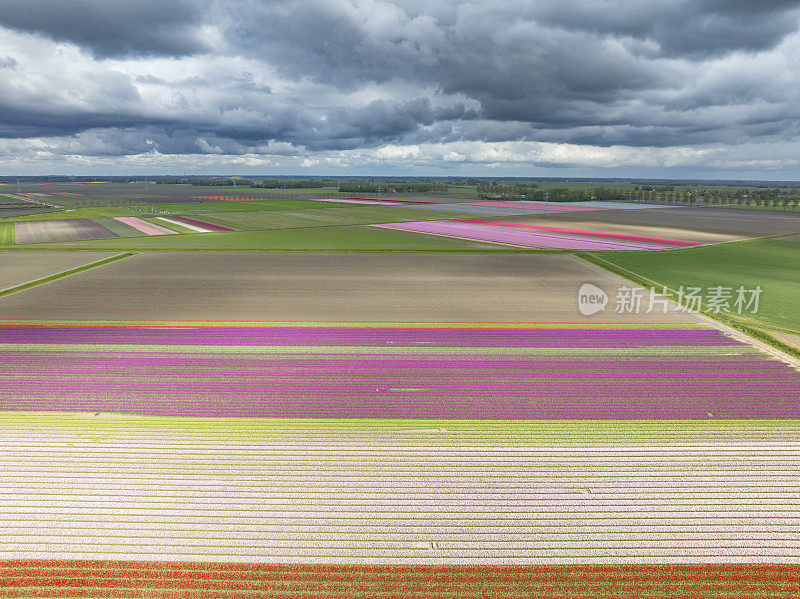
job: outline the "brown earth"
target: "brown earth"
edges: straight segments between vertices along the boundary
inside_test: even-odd
[[[0,290],[71,269],[111,256],[113,253],[89,252],[73,252],[69,253],[47,252],[0,252]]]
[[[608,322],[697,322],[693,316],[680,313],[614,314],[617,288],[631,284],[574,256],[563,254],[347,254],[289,253],[275,254],[205,253],[145,253],[0,299],[0,318],[51,319],[255,320],[358,320]],[[589,317],[581,316],[577,304],[578,290],[583,283],[593,283],[608,293],[610,300],[605,312]]]

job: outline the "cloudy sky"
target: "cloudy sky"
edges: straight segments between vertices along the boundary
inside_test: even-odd
[[[385,174],[513,176],[617,176],[800,179],[800,1],[704,0],[491,0],[0,0],[0,174],[250,173],[255,174]]]

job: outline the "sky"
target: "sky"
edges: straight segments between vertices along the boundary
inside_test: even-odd
[[[491,0],[15,0],[0,0],[0,174],[228,174],[624,177],[800,180],[800,1],[702,0]]]

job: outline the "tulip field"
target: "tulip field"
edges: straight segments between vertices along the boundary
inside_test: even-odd
[[[171,214],[170,218],[158,217],[143,218],[134,216],[121,216],[90,219],[86,218],[55,219],[36,221],[22,221],[13,223],[16,234],[15,240],[17,244],[43,243],[144,236],[153,236],[200,232],[205,233],[225,231],[230,232],[234,229],[207,222]]]
[[[686,241],[631,235],[616,235],[592,231],[568,229],[556,227],[534,226],[498,221],[475,219],[460,219],[451,221],[429,221],[377,224],[371,226],[380,228],[457,238],[467,240],[493,243],[524,248],[596,251],[642,251],[665,250],[700,244]]]
[[[659,418],[795,418],[800,416],[800,377],[796,370],[710,328],[456,328],[311,326],[307,327],[226,327],[136,328],[7,326],[0,328],[0,369],[4,383],[0,391],[0,410],[113,412],[158,416],[259,417],[276,418],[511,418],[534,419]]]
[[[401,194],[349,197],[321,189],[295,200],[265,190],[143,184],[81,186],[82,196],[35,193],[14,197],[0,231],[0,598],[340,599],[391,598],[697,599],[800,596],[800,364],[789,343],[794,339],[797,223],[784,215],[609,201],[570,202],[482,201],[480,196]],[[660,285],[762,289],[759,320],[782,328],[786,345],[729,314],[698,313],[659,298]]]
[[[716,328],[700,324],[375,323],[371,322],[233,323],[17,322],[0,325],[0,472],[0,522],[6,539],[0,547],[0,597],[274,597],[279,596],[564,597],[663,597],[750,596],[789,597],[800,580],[800,458],[800,374],[796,367]]]

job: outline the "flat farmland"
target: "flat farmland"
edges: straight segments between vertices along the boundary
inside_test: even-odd
[[[100,413],[68,414],[5,412],[0,423],[4,484],[0,498],[0,517],[9,540],[0,548],[0,560],[62,560],[27,573],[28,585],[65,585],[73,576],[44,575],[48,567],[86,567],[76,560],[123,560],[177,562],[187,571],[228,563],[234,572],[254,564],[349,565],[354,579],[370,565],[491,566],[650,564],[797,564],[799,527],[796,504],[800,474],[795,448],[800,438],[797,420],[546,421],[392,420],[307,420],[151,418]],[[154,563],[127,584],[157,596],[163,582]]]
[[[688,240],[703,240],[705,236],[709,242],[754,238],[754,237],[800,233],[800,215],[776,213],[751,212],[709,208],[676,208],[667,208],[628,210],[611,210],[570,214],[550,214],[549,219],[554,226],[571,226],[578,223],[588,227],[595,227],[608,226],[611,232],[631,232],[631,228],[635,230],[652,230],[654,235],[660,229],[662,236],[677,236],[684,232],[684,238]],[[540,217],[523,217],[503,218],[508,221],[542,224],[544,219]]]
[[[222,197],[236,200],[254,198],[268,201],[277,200],[305,200],[317,198],[340,197],[347,197],[360,194],[341,193],[336,189],[270,189],[227,186],[223,187],[159,184],[98,182],[99,183],[25,184],[21,198],[29,197],[34,200],[51,203],[69,208],[77,208],[87,206],[131,206],[147,204],[167,204],[179,202],[202,204]],[[418,198],[402,194],[397,197],[400,199],[419,199],[423,201],[456,201],[463,196],[457,193],[453,194],[444,193],[437,197],[424,195]],[[16,195],[16,186],[0,187],[0,191],[12,195]],[[476,199],[474,191],[464,197],[464,201]]]
[[[685,242],[708,243],[720,243],[739,240],[743,238],[741,233],[737,234],[711,232],[678,226],[656,226],[648,224],[639,224],[653,221],[646,216],[640,221],[636,218],[639,214],[632,211],[632,214],[616,215],[615,221],[630,221],[626,222],[610,222],[584,219],[585,213],[580,215],[553,215],[545,220],[541,215],[537,216],[497,218],[491,220],[518,225],[562,229],[579,230],[625,236],[633,235],[680,240]]]
[[[98,252],[75,253],[41,252],[5,252],[0,255],[0,290],[21,284],[88,264],[111,256],[113,254]]]
[[[150,250],[0,299],[0,525],[8,540],[0,548],[0,596],[216,598],[297,596],[542,597],[590,597],[791,596],[800,576],[799,363],[702,317],[674,310],[617,314],[613,292],[633,284],[569,253],[540,253],[360,224],[464,216],[402,207],[289,200],[192,203],[75,210],[124,235],[123,221],[192,234],[34,244],[39,253],[0,252],[27,269],[46,247]],[[665,281],[707,268],[734,276],[743,268],[776,275],[782,292],[794,290],[792,241],[773,239],[691,248],[696,244],[792,229],[799,220],[779,214],[760,230],[747,213],[726,221],[703,216],[724,210],[638,208],[526,217],[540,236],[572,235],[593,238],[594,248],[662,245],[667,251],[619,252],[619,266]],[[595,316],[580,315],[577,294],[585,282],[609,292],[609,307]],[[60,256],[89,261],[107,254],[64,251]],[[520,227],[485,223],[482,215],[462,224],[514,230]],[[772,284],[763,300],[776,307]]]
[[[397,221],[415,221],[426,218],[418,212],[404,207],[344,205],[340,206],[297,210],[244,211],[240,212],[204,213],[204,216],[244,229],[257,230],[263,229],[294,228],[381,223]],[[460,218],[467,215],[456,211],[431,214],[427,218],[432,219]]]
[[[117,237],[117,234],[102,226],[88,219],[79,219],[38,221],[29,221],[16,223],[16,243],[54,242],[88,239],[102,239],[112,237]]]
[[[474,241],[480,241],[501,244],[513,247],[544,250],[635,251],[661,251],[698,243],[680,240],[628,234],[619,234],[560,227],[556,227],[504,221],[480,219],[457,219],[449,221],[431,221],[379,224],[371,225],[377,228],[411,232]]]
[[[67,560],[0,560],[0,575],[22,593],[7,596],[16,597],[35,589],[40,597],[66,591],[77,597],[113,597],[117,599],[135,599],[155,595],[178,599],[227,599],[234,595],[230,590],[242,588],[247,597],[262,599],[291,596],[311,596],[323,599],[361,599],[368,596],[428,599],[443,597],[478,599],[501,597],[536,597],[540,599],[562,599],[567,596],[578,599],[597,599],[604,597],[619,599],[640,599],[645,588],[649,599],[675,599],[675,589],[679,587],[682,597],[790,597],[800,582],[800,568],[794,565],[778,564],[749,565],[715,564],[520,566],[415,566],[209,563],[97,560],[76,562]]]
[[[584,564],[794,564],[800,549],[796,504],[800,470],[797,454],[800,375],[796,369],[708,325],[488,325],[397,323],[314,323],[269,325],[90,325],[73,322],[59,325],[4,325],[0,334],[0,467],[4,473],[0,517],[10,540],[0,550],[0,559],[13,560],[31,585],[59,584],[46,568],[87,566],[74,560],[181,561],[186,572],[205,564],[348,564],[356,574],[369,565],[514,566]],[[133,584],[157,593],[163,580],[154,572],[141,572]],[[25,572],[20,560],[66,560]]]
[[[425,236],[412,233],[376,229],[365,226],[323,226],[306,228],[284,228],[254,231],[217,232],[194,235],[171,235],[77,241],[64,243],[30,244],[21,247],[27,249],[97,251],[106,251],[203,252],[431,252],[497,251],[520,250],[501,245],[441,237]]]
[[[543,324],[494,327],[388,324],[307,323],[303,325],[259,326],[74,326],[0,326],[0,374],[5,382],[0,390],[0,410],[107,412],[169,417],[220,417],[386,419],[660,419],[799,418],[800,408],[793,400],[800,395],[800,373],[791,366],[713,328],[687,325],[565,326],[552,328]]]
[[[716,286],[751,289],[758,287],[762,289],[757,313],[745,312],[742,317],[753,323],[778,329],[790,334],[800,334],[800,310],[797,305],[800,294],[800,277],[798,273],[799,245],[788,236],[753,240],[714,246],[691,248],[659,256],[653,255],[644,256],[633,252],[603,253],[602,260],[676,290],[681,286],[708,288]]]
[[[581,284],[592,283],[610,292],[628,282],[573,256],[562,254],[427,254],[423,253],[337,254],[299,254],[149,253],[137,255],[110,265],[0,299],[0,318],[31,319],[259,320],[320,321],[324,320],[411,321],[518,321],[579,322],[587,320],[617,322],[696,322],[695,316],[677,312],[663,313],[615,314],[610,308],[600,317],[582,317],[577,308],[577,294]]]

